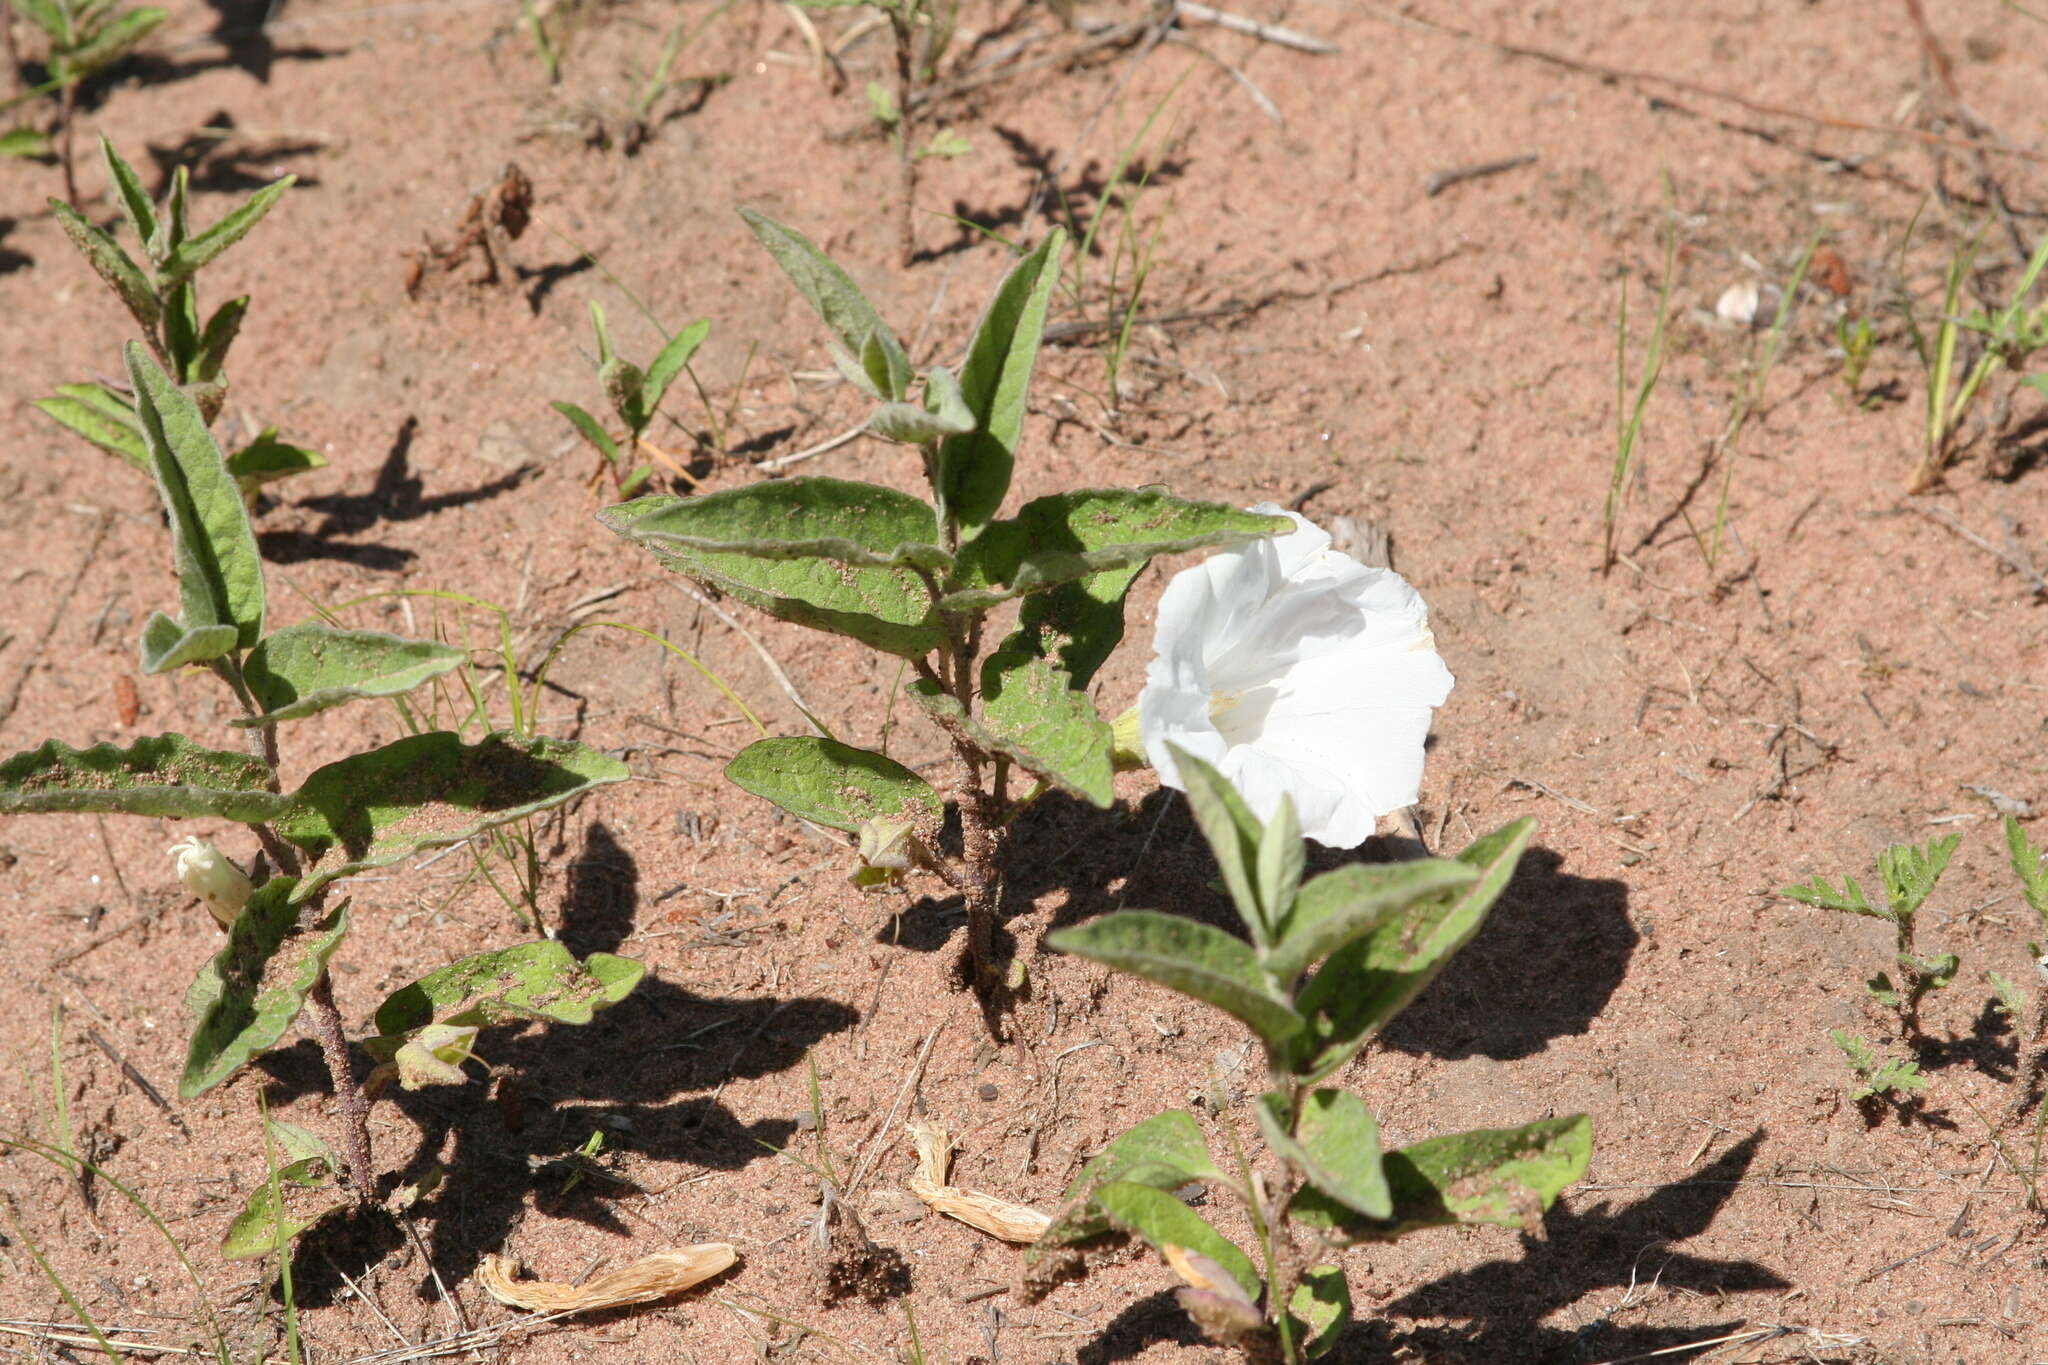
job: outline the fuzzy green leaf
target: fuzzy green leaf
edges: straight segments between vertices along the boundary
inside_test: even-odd
[[[144,674],[160,674],[193,663],[207,662],[230,654],[237,645],[237,630],[231,625],[205,626],[190,630],[163,612],[152,612],[145,624],[140,643],[140,662]]]
[[[1428,859],[1394,864],[1348,864],[1314,878],[1302,886],[1272,948],[1263,958],[1268,969],[1282,983],[1290,982],[1331,953],[1375,927],[1382,919],[1416,900],[1470,884],[1480,875],[1471,864],[1449,859]]]
[[[909,684],[910,696],[950,728],[965,732],[984,751],[1010,756],[1022,769],[1106,810],[1113,802],[1112,733],[1084,692],[1074,688],[1066,674],[1049,660],[1022,653],[998,652],[985,659],[981,672],[982,714],[970,716],[953,697],[924,679]]]
[[[216,223],[179,243],[171,251],[158,272],[159,284],[166,288],[184,281],[244,237],[271,209],[296,179],[295,175],[287,174],[256,192]]]
[[[1064,1194],[1061,1211],[1025,1255],[1027,1267],[1068,1247],[1097,1238],[1110,1230],[1110,1222],[1094,1201],[1095,1193],[1110,1182],[1133,1182],[1168,1192],[1193,1182],[1218,1179],[1219,1173],[1211,1162],[1197,1122],[1185,1111],[1166,1111],[1148,1118],[1113,1140],[1085,1164]]]
[[[870,432],[884,440],[904,444],[921,445],[973,430],[971,416],[963,422],[956,416],[928,410],[914,403],[890,402],[878,407],[871,415],[867,427]]]
[[[236,626],[239,648],[252,648],[261,637],[265,606],[263,570],[246,506],[204,419],[191,397],[173,383],[137,343],[129,343],[126,353],[136,401],[136,411],[173,533],[183,621],[188,628],[226,624]]]
[[[255,890],[231,927],[227,945],[203,967],[187,993],[187,1007],[197,1018],[179,1091],[184,1099],[192,1098],[226,1081],[234,1072],[279,1041],[301,1012],[304,1002],[349,928],[346,900],[326,913],[317,924],[301,926],[297,880],[278,876]]]
[[[156,217],[152,203],[136,171],[118,152],[103,132],[100,136],[100,149],[124,213],[138,241],[146,245],[157,231]]]
[[[219,381],[228,351],[238,334],[250,301],[249,295],[228,299],[217,308],[196,341],[191,361],[189,378],[194,382],[207,383]]]
[[[1782,888],[1779,895],[1808,905],[1876,918],[1890,920],[1889,913],[1870,904],[1863,890],[1852,877],[1844,876],[1841,890],[1832,887],[1825,878],[1816,876],[1811,882]]]
[[[219,1249],[225,1260],[252,1259],[284,1250],[292,1241],[326,1217],[347,1208],[350,1202],[335,1183],[335,1163],[330,1156],[314,1155],[278,1167],[276,1187],[267,1179],[256,1186],[224,1236]]]
[[[900,343],[849,275],[802,234],[748,207],[738,209],[746,224],[825,323],[846,353],[857,358],[871,345],[902,358]],[[900,399],[911,377],[907,359],[900,359],[900,379],[893,373],[871,381],[870,394],[890,400]],[[889,367],[894,372],[899,368],[893,359]]]
[[[1269,950],[1275,928],[1259,900],[1255,877],[1264,828],[1233,785],[1211,765],[1175,746],[1174,750],[1190,809],[1220,867],[1223,882],[1260,952]]]
[[[2029,840],[2017,819],[2009,815],[2004,818],[2003,827],[2012,870],[2020,882],[2024,899],[2040,919],[2044,928],[2048,928],[2048,855]]]
[[[34,401],[32,406],[94,444],[122,458],[147,475],[151,470],[146,445],[131,404],[101,385],[90,383],[58,386],[58,396]]]
[[[1299,1116],[1288,1113],[1285,1094],[1270,1091],[1258,1097],[1254,1115],[1269,1147],[1317,1189],[1357,1213],[1373,1218],[1391,1217],[1392,1201],[1384,1171],[1376,1119],[1361,1099],[1343,1090],[1321,1089],[1304,1096]]]
[[[54,154],[53,142],[49,135],[38,129],[26,126],[17,126],[0,132],[0,157],[11,157],[37,159],[49,157]],[[0,108],[8,107],[0,103]]]
[[[51,63],[52,71],[67,81],[82,80],[115,63],[128,54],[145,38],[165,21],[169,12],[163,8],[143,7],[117,14],[98,27],[85,42],[56,56]]]
[[[1296,1335],[1307,1359],[1317,1359],[1334,1347],[1351,1319],[1352,1307],[1346,1276],[1340,1266],[1323,1264],[1304,1271],[1290,1299],[1289,1310],[1296,1323]]]
[[[290,798],[288,808],[273,821],[276,832],[305,851],[308,861],[301,899],[332,879],[397,862],[420,851],[461,842],[486,829],[559,805],[600,786],[624,780],[630,775],[624,763],[574,742],[496,732],[467,745],[452,731],[410,736],[318,768]]]
[[[338,630],[311,622],[276,630],[259,643],[243,663],[244,680],[262,715],[229,721],[232,726],[250,727],[309,716],[355,699],[401,695],[459,667],[467,657],[463,650],[438,642],[407,639],[379,632]]]
[[[681,330],[661,348],[646,371],[643,399],[642,427],[653,418],[672,382],[686,367],[711,330],[710,320],[704,319],[692,323]]]
[[[998,288],[978,324],[958,380],[963,400],[977,422],[973,433],[947,439],[940,447],[937,476],[942,505],[967,539],[993,519],[1008,492],[1027,405],[1028,390],[1042,338],[1048,306],[1058,278],[1065,233],[1056,227],[1039,246],[1019,261]]]
[[[1513,1129],[1483,1129],[1428,1139],[1385,1154],[1383,1165],[1391,1194],[1392,1214],[1384,1219],[1364,1218],[1310,1186],[1296,1193],[1289,1210],[1297,1221],[1326,1232],[1340,1243],[1391,1241],[1410,1232],[1432,1227],[1480,1223],[1538,1231],[1542,1216],[1561,1192],[1583,1176],[1592,1153],[1592,1127],[1585,1115],[1541,1120]]]
[[[141,269],[111,237],[62,200],[51,198],[47,203],[66,235],[95,271],[116,294],[145,330],[155,328],[162,313],[155,290]]]
[[[907,814],[935,820],[944,807],[940,797],[925,779],[886,756],[821,737],[774,737],[751,743],[729,762],[725,775],[743,789],[813,823],[848,832],[858,832],[866,821]]]
[[[1416,900],[1378,920],[1370,931],[1332,955],[1295,1001],[1310,1023],[1295,1070],[1311,1085],[1341,1068],[1373,1034],[1413,999],[1475,934],[1511,876],[1534,831],[1535,821],[1526,817],[1484,837],[1459,854],[1457,860],[1478,870],[1471,883]]]
[[[1270,1047],[1278,1051],[1295,1043],[1308,1023],[1268,982],[1250,945],[1208,924],[1154,911],[1121,911],[1046,936],[1048,946],[1104,963],[1216,1006],[1246,1024]]]
[[[81,751],[54,740],[0,762],[0,812],[122,813],[162,818],[212,818],[246,822],[269,821],[286,807],[286,799],[269,790],[272,774],[263,761],[245,753],[208,749],[177,734],[142,738],[126,749],[103,743]]]
[[[1895,920],[1909,919],[1926,900],[1960,844],[1960,835],[1951,834],[1932,840],[1924,849],[1908,844],[1889,845],[1878,857],[1878,869],[1890,903],[1891,917]]]
[[[602,510],[598,520],[620,535],[644,546],[665,566],[716,587],[776,617],[849,636],[888,652],[918,659],[938,646],[944,637],[926,585],[910,565],[941,571],[949,559],[938,546],[934,509],[912,496],[879,486],[827,478],[808,478],[749,485],[700,497],[650,496]]]
[[[1096,1192],[1095,1202],[1115,1229],[1138,1236],[1163,1254],[1167,1247],[1178,1247],[1204,1255],[1224,1269],[1249,1298],[1256,1299],[1264,1288],[1252,1260],[1173,1193],[1135,1182],[1118,1181],[1106,1184]]]
[[[568,420],[590,445],[600,453],[608,463],[616,463],[619,458],[619,451],[616,441],[605,430],[600,422],[586,410],[573,403],[557,400],[551,405]]]
[[[432,1024],[484,1027],[516,1019],[536,1019],[571,1025],[589,1024],[595,1012],[623,1000],[641,982],[646,968],[639,961],[599,952],[579,962],[559,940],[541,940],[471,956],[437,970],[390,995],[375,1012],[377,1032],[388,1037],[408,1033]]]
[[[257,489],[268,483],[326,467],[328,462],[316,452],[277,440],[275,426],[263,430],[254,441],[240,449],[227,459],[227,468],[245,499],[253,495]]]

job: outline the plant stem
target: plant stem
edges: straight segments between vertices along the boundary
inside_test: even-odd
[[[373,1203],[375,1193],[368,1121],[368,1104],[349,1052],[344,1026],[333,996],[330,976],[324,970],[308,994],[306,1007],[335,1086],[337,1100],[343,1120],[342,1158],[347,1182],[359,1206]]]
[[[71,81],[63,85],[61,93],[61,157],[67,203],[76,208],[79,199],[75,177],[74,150],[74,133],[77,81]]]
[[[895,95],[897,122],[894,131],[899,167],[899,249],[902,267],[909,267],[914,261],[916,250],[913,204],[918,171],[912,144],[914,117],[911,101],[914,81],[916,0],[899,0],[888,12],[896,49],[896,84]]]
[[[2008,1125],[2024,1113],[2038,1077],[2048,1059],[2048,993],[2044,993],[2036,1004],[2031,1037],[2022,1049],[2013,1082],[2013,1089],[2000,1123],[2001,1127]],[[2048,1104],[2044,1104],[2044,1113],[2048,1113]]]

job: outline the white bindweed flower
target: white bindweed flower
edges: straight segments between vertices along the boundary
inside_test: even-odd
[[[188,836],[166,850],[175,860],[176,875],[186,891],[201,900],[224,929],[230,927],[251,894],[254,887],[248,876],[209,841],[197,836]]]
[[[1378,817],[1415,802],[1432,711],[1446,700],[1454,681],[1435,649],[1424,602],[1412,586],[1391,570],[1367,567],[1331,548],[1331,536],[1299,515],[1289,512],[1295,531],[1216,554],[1176,575],[1160,601],[1153,659],[1137,709],[1142,748],[1165,785],[1183,788],[1170,744],[1213,764],[1261,819],[1271,819],[1285,794],[1293,798],[1304,834],[1332,847],[1353,848],[1375,832]],[[1262,503],[1254,511],[1281,515],[1280,507]]]

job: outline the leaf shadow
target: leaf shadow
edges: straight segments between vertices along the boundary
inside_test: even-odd
[[[977,207],[957,198],[948,217],[956,222],[952,240],[922,248],[914,258],[918,263],[938,260],[973,248],[1007,229],[1030,230],[1025,216],[1036,206],[1035,216],[1048,228],[1072,221],[1086,225],[1102,212],[1112,188],[1107,167],[1093,159],[1076,171],[1069,171],[1067,184],[1058,190],[1039,193],[1039,186],[1053,178],[1060,149],[1012,128],[996,125],[990,129],[1006,146],[1018,171],[1028,172],[1026,195],[1015,202]],[[1123,168],[1122,185],[1131,187],[1143,180],[1153,187],[1168,184],[1186,173],[1187,162],[1168,157],[1150,161],[1136,157]],[[1090,255],[1099,257],[1117,244],[1110,233],[1097,234]]]
[[[1155,1345],[1174,1345],[1184,1349],[1212,1346],[1181,1307],[1172,1290],[1161,1290],[1127,1304],[1099,1333],[1076,1352],[1076,1365],[1108,1365],[1138,1358]]]
[[[0,216],[0,276],[35,265],[34,257],[5,245],[4,239],[19,226],[19,220],[12,217]]]
[[[276,166],[283,159],[314,155],[326,149],[326,142],[317,138],[277,136],[258,137],[242,133],[230,111],[221,108],[198,127],[173,143],[147,142],[144,149],[156,168],[156,184],[151,197],[161,201],[178,166],[185,166],[192,191],[246,195],[269,186],[278,178]],[[316,175],[300,170],[294,187],[310,187],[320,183]]]

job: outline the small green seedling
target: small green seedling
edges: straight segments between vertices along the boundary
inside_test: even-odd
[[[2007,1012],[2022,1028],[2022,1049],[2004,1122],[2011,1123],[2023,1114],[2048,1063],[2048,953],[2040,939],[2026,944],[2040,991],[2033,1003],[2019,988],[1993,974],[1994,985]],[[2028,839],[2018,820],[2009,815],[2004,818],[2004,831],[2012,871],[2019,881],[2024,900],[2036,914],[2044,940],[2048,940],[2048,852]],[[2021,1022],[2031,1002],[2033,1006],[2030,1019]]]
[[[1603,511],[1602,573],[1610,570],[1617,561],[1616,534],[1634,474],[1647,406],[1662,373],[1671,292],[1676,273],[1677,233],[1675,222],[1668,227],[1664,266],[1657,308],[1643,370],[1631,404],[1628,391],[1628,367],[1627,278],[1623,277],[1617,316],[1616,341],[1616,444]]]
[[[1982,231],[1953,253],[1946,279],[1942,311],[1931,346],[1925,339],[1908,300],[1901,301],[1909,329],[1929,378],[1923,455],[1908,486],[1908,493],[1919,494],[1937,482],[1954,452],[1956,438],[1974,401],[2003,375],[2009,382],[1997,396],[1994,444],[2001,438],[2010,416],[2012,389],[2024,385],[2048,398],[2048,372],[2025,373],[2034,353],[2048,348],[2048,301],[2032,307],[2027,301],[2048,265],[2048,234],[2042,238],[2004,306],[1994,311],[1980,309],[1965,316],[1961,312],[1962,292],[1982,237]],[[1966,335],[1975,338],[1976,356],[1965,368],[1958,360],[1959,344]]]
[[[228,394],[224,365],[250,303],[248,295],[227,300],[202,321],[196,285],[197,273],[244,237],[275,205],[296,178],[288,175],[256,192],[219,221],[195,233],[187,224],[188,173],[178,166],[162,204],[152,204],[133,168],[103,136],[100,146],[125,219],[141,244],[147,270],[108,234],[61,200],[48,201],[69,239],[128,310],[142,330],[154,359],[192,398],[204,422],[213,423]],[[147,475],[152,472],[146,437],[132,397],[102,383],[60,385],[57,395],[34,403],[41,412]],[[321,455],[279,440],[273,426],[228,457],[227,467],[246,500],[266,483],[326,466]]]
[[[78,91],[84,81],[129,55],[168,17],[168,9],[151,6],[123,9],[113,0],[12,0],[13,6],[41,32],[46,42],[45,66],[49,77],[43,83],[0,104],[0,111],[52,92],[58,95],[60,106],[57,154],[63,167],[66,201],[78,203],[73,149]],[[50,137],[33,128],[18,127],[0,137],[0,155],[38,157],[50,154]],[[0,23],[10,22],[6,6],[0,6]]]
[[[1928,1084],[1915,1061],[1881,1056],[1864,1037],[1832,1028],[1828,1034],[1844,1055],[1856,1080],[1849,1097],[1852,1103],[1864,1105],[1872,1101],[1888,1100],[1902,1106],[1910,1095],[1926,1090]]]
[[[1874,352],[1875,338],[1870,320],[1866,317],[1851,318],[1845,315],[1837,321],[1837,341],[1843,354],[1840,376],[1849,399],[1866,410],[1875,404],[1875,396],[1860,393],[1863,378]]]
[[[1923,849],[1912,845],[1891,845],[1876,860],[1886,903],[1874,907],[1854,878],[1845,876],[1839,890],[1820,877],[1807,884],[1783,888],[1781,895],[1804,904],[1882,920],[1893,926],[1895,937],[1895,963],[1900,977],[1895,984],[1890,973],[1882,970],[1865,983],[1870,996],[1897,1013],[1903,1038],[1923,1042],[1920,1014],[1924,998],[1952,982],[1960,965],[1954,953],[1925,958],[1914,950],[1914,917],[1945,870],[1961,839],[1956,834],[1934,840]]]
[[[905,690],[951,740],[950,770],[935,783],[885,755],[823,734],[763,739],[741,751],[725,769],[732,781],[807,821],[853,835],[866,855],[861,884],[883,885],[915,867],[936,872],[967,899],[968,942],[977,984],[988,998],[1007,988],[995,944],[1004,857],[1015,815],[1052,786],[1105,810],[1114,802],[1111,725],[1098,714],[1086,688],[1124,634],[1124,595],[1153,556],[1245,541],[1292,528],[1291,521],[1151,490],[1082,489],[1036,497],[1002,517],[1018,454],[1033,372],[1065,240],[1058,230],[1017,262],[990,299],[958,372],[936,364],[917,372],[898,339],[848,275],[800,234],[746,209],[746,222],[833,333],[833,359],[847,380],[876,402],[868,432],[918,450],[931,501],[875,484],[820,477],[763,482],[693,498],[649,496],[603,510],[599,520],[670,568],[778,618],[849,638],[907,661],[917,678]],[[965,857],[957,864],[939,854],[947,799],[959,809]],[[995,611],[1014,602],[1014,624],[998,638]],[[1020,798],[1009,789],[1013,769],[1036,780]]]
[[[639,461],[643,448],[685,479],[689,477],[679,463],[644,438],[671,384],[684,370],[709,333],[711,322],[700,319],[669,338],[645,370],[619,357],[612,346],[603,307],[593,300],[590,309],[598,347],[596,370],[612,411],[624,428],[623,436],[615,437],[592,414],[575,404],[557,400],[551,405],[563,415],[601,458],[592,480],[593,489],[609,470],[620,497],[631,497],[643,490],[655,471],[652,464]]]
[[[471,743],[449,730],[417,733],[314,768],[291,793],[281,790],[280,730],[286,723],[365,698],[399,697],[461,666],[466,654],[444,644],[309,623],[269,628],[264,575],[245,501],[190,386],[180,384],[138,343],[124,353],[145,454],[169,522],[180,614],[153,613],[141,632],[141,666],[147,675],[198,665],[219,677],[241,713],[228,724],[246,738],[243,751],[214,749],[175,733],[78,750],[55,740],[0,762],[0,812],[109,814],[246,823],[262,847],[267,869],[248,876],[200,840],[179,852],[180,878],[224,920],[228,944],[200,970],[185,998],[195,1022],[179,1091],[188,1100],[219,1086],[280,1041],[304,1013],[321,1044],[344,1125],[340,1156],[288,1132],[282,1181],[261,1186],[229,1237],[228,1255],[262,1255],[331,1209],[374,1199],[366,1091],[356,1074],[328,970],[350,928],[349,901],[328,904],[341,880],[433,848],[461,843],[629,776],[623,763],[579,744],[515,732],[492,732]],[[599,953],[579,963],[556,940],[464,958],[395,993],[376,1014],[377,1035],[364,1043],[407,1086],[458,1082],[479,1028],[521,1018],[576,1025],[628,994],[643,974],[639,963]]]
[[[1527,818],[1484,837],[1456,857],[1385,865],[1350,864],[1304,882],[1305,852],[1291,797],[1263,825],[1215,769],[1183,752],[1178,758],[1191,810],[1217,860],[1250,941],[1197,921],[1154,911],[1121,911],[1047,937],[1047,945],[1106,964],[1215,1006],[1250,1028],[1263,1046],[1271,1088],[1253,1100],[1253,1118],[1273,1163],[1255,1169],[1234,1126],[1227,1125],[1232,1159],[1215,1163],[1194,1116],[1178,1110],[1155,1115],[1116,1139],[1083,1168],[1051,1226],[1025,1254],[1026,1291],[1038,1297],[1085,1270],[1090,1257],[1134,1235],[1158,1250],[1185,1282],[1179,1301],[1207,1336],[1258,1361],[1294,1362],[1328,1353],[1350,1321],[1351,1294],[1342,1267],[1317,1260],[1334,1247],[1389,1241],[1425,1228],[1482,1222],[1536,1232],[1544,1211],[1587,1169],[1592,1129],[1584,1114],[1539,1120],[1521,1127],[1439,1136],[1386,1152],[1373,1111],[1350,1091],[1325,1086],[1478,932],[1534,832]],[[1192,1183],[1220,1188],[1245,1205],[1256,1244],[1251,1254],[1224,1236],[1179,1196]]]

